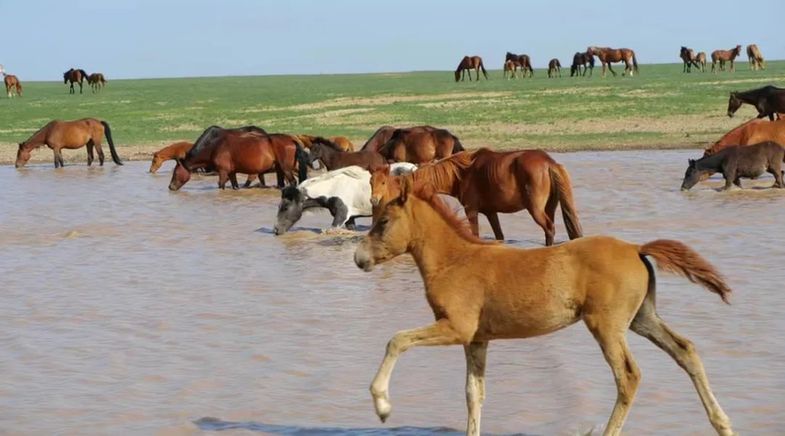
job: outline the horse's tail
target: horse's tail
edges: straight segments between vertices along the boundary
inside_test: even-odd
[[[454,154],[460,152],[465,151],[465,149],[457,136],[453,135],[451,135],[453,140],[453,145],[452,154]]]
[[[681,242],[672,240],[655,240],[639,247],[640,256],[651,256],[656,260],[658,270],[683,276],[692,282],[701,285],[710,291],[718,294],[723,301],[729,304],[728,296],[732,291],[718,271],[705,259],[698,253]]]
[[[639,73],[639,69],[635,53],[633,50],[632,54],[633,66],[634,70],[638,75]]]
[[[83,79],[79,81],[81,82],[83,80],[87,79],[88,76],[85,70],[81,69],[77,70],[81,73],[82,78]]]
[[[293,137],[294,142],[296,147],[295,156],[298,166],[298,178],[300,184],[307,179],[307,171],[309,163],[309,156],[299,138]]]
[[[552,184],[561,206],[564,222],[570,239],[578,238],[583,236],[582,228],[579,220],[573,196],[571,180],[569,174],[563,166],[559,164],[555,164],[550,167],[550,173]]]
[[[481,59],[479,65],[485,78],[488,79],[488,77],[487,72],[485,68],[482,60]]]
[[[104,128],[104,133],[108,142],[112,159],[118,165],[123,165],[122,161],[121,161],[119,156],[116,151],[113,141],[109,124],[105,121],[100,121]]]

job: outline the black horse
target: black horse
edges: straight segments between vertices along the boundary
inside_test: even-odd
[[[773,121],[778,113],[785,113],[785,89],[776,87],[771,85],[768,85],[761,88],[740,92],[730,92],[727,115],[731,118],[735,112],[745,103],[755,106],[759,114],[757,118],[763,118],[767,116]]]
[[[687,168],[681,188],[684,191],[688,190],[700,181],[718,172],[722,173],[725,179],[724,191],[730,189],[732,184],[741,188],[740,177],[755,179],[767,171],[775,177],[775,184],[771,187],[784,188],[783,179],[782,164],[785,159],[785,148],[774,142],[767,141],[761,143],[745,146],[731,146],[717,153],[697,160],[689,159]]]
[[[586,71],[590,69],[590,77],[593,73],[594,63],[594,56],[590,56],[585,52],[577,52],[574,54],[573,61],[571,67],[571,77],[578,75],[585,77]],[[581,73],[581,67],[583,67],[583,71]],[[587,64],[589,65],[587,68]]]

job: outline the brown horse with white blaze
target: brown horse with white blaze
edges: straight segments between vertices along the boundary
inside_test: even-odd
[[[455,81],[464,81],[468,70],[469,81],[472,81],[471,74],[473,68],[476,72],[478,82],[480,78],[480,72],[481,70],[487,81],[488,77],[487,72],[483,64],[482,58],[479,56],[464,56],[455,71]]]
[[[414,127],[396,129],[385,144],[379,147],[378,151],[388,162],[408,162],[418,165],[443,158],[464,150],[460,140],[448,130],[427,126],[418,126]]]
[[[630,77],[635,73],[639,73],[638,65],[635,53],[632,49],[626,48],[617,49],[606,47],[598,47],[592,46],[587,48],[587,56],[597,56],[602,65],[602,77],[605,77],[606,66],[615,77],[616,75],[612,68],[612,63],[624,62],[625,66],[625,69],[622,75],[629,73]]]
[[[106,136],[112,159],[118,166],[122,164],[114,145],[109,124],[105,121],[89,118],[85,118],[80,120],[70,121],[55,120],[48,123],[24,142],[20,143],[15,164],[16,169],[24,166],[30,158],[33,150],[45,145],[53,150],[55,169],[64,165],[61,149],[76,149],[87,146],[88,166],[92,164],[94,158],[93,151],[94,147],[98,154],[100,165],[104,164],[104,155],[101,145],[103,137]]]
[[[88,75],[84,70],[71,68],[63,74],[64,84],[67,84],[70,80],[70,87],[69,94],[75,94],[74,83],[79,83],[80,92],[78,93],[82,94],[83,86],[83,81],[87,79]]]
[[[586,237],[552,247],[524,249],[482,241],[475,237],[438,196],[431,184],[416,184],[409,175],[403,178],[400,195],[386,205],[379,218],[353,254],[356,265],[365,271],[405,253],[412,255],[423,281],[426,299],[432,310],[436,322],[423,327],[397,332],[388,342],[385,355],[370,388],[377,416],[384,422],[391,413],[389,384],[393,369],[400,355],[414,346],[464,345],[466,363],[467,436],[479,436],[482,403],[485,397],[485,378],[486,356],[489,342],[498,339],[529,338],[545,335],[583,321],[597,342],[613,374],[617,389],[616,403],[603,433],[607,436],[620,435],[642,376],[627,343],[626,334],[628,329],[648,339],[674,359],[690,377],[716,432],[723,436],[733,435],[731,422],[714,397],[699,356],[692,342],[673,331],[656,313],[655,268],[648,258],[654,258],[659,271],[675,273],[701,285],[727,302],[731,290],[717,270],[697,252],[678,241],[658,240],[639,245],[605,236]]]
[[[736,57],[740,55],[741,51],[741,45],[737,45],[735,48],[728,50],[716,50],[711,53],[712,65],[711,71],[716,74],[716,67],[719,62],[719,69],[724,71],[724,66],[725,62],[730,62],[729,72],[735,71],[734,61]]]

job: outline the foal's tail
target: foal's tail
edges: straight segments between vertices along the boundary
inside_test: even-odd
[[[562,211],[564,222],[570,239],[578,238],[583,236],[582,228],[580,224],[573,196],[571,180],[569,175],[565,168],[559,164],[554,164],[549,169],[551,179],[555,192],[558,196]]]
[[[113,141],[109,124],[105,121],[100,121],[104,128],[104,133],[108,142],[112,159],[118,165],[123,165],[122,161],[121,161],[119,156],[116,151]]]
[[[484,61],[480,60],[480,64],[479,65],[486,80],[488,79],[488,77],[486,69],[485,70],[483,62]]]
[[[295,156],[298,166],[298,180],[300,184],[307,179],[307,170],[309,163],[309,157],[308,152],[306,152],[302,143],[299,138],[293,137],[296,147]]]
[[[652,256],[657,262],[657,266],[660,271],[667,272],[683,276],[692,282],[700,285],[712,292],[718,294],[725,303],[729,304],[728,296],[732,291],[718,271],[705,259],[698,253],[681,242],[673,240],[655,240],[639,247],[640,256]]]

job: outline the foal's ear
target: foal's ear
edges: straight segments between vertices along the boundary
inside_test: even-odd
[[[413,178],[409,176],[403,176],[401,183],[401,190],[400,199],[403,204],[407,201],[409,194],[413,192]]]

